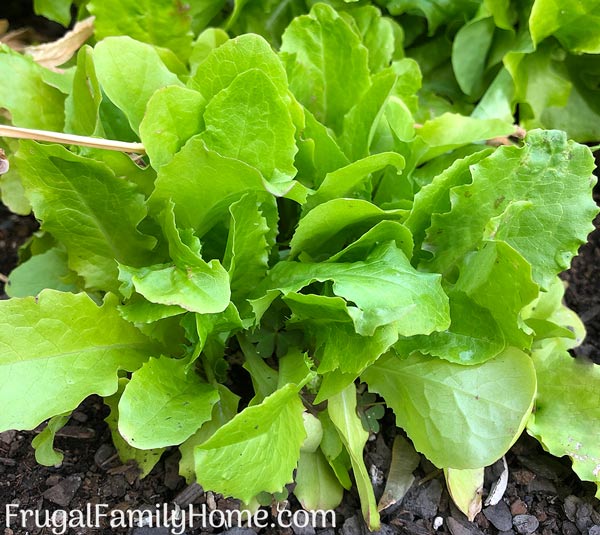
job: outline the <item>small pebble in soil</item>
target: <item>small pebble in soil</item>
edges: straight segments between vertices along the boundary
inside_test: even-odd
[[[359,515],[355,515],[345,520],[341,530],[341,535],[364,535],[365,533],[364,522]]]
[[[600,525],[594,525],[589,528],[588,535],[600,535]]]
[[[62,507],[67,507],[75,495],[81,484],[82,479],[78,474],[73,476],[70,476],[64,479],[44,492],[43,497],[49,501]]]
[[[573,522],[575,521],[577,509],[581,501],[578,497],[571,495],[565,498],[563,507],[566,515],[569,520]]]
[[[483,513],[493,526],[500,531],[506,531],[511,530],[513,524],[512,520],[512,516],[509,508],[505,502],[501,501],[495,505],[487,507],[483,510]]]
[[[481,531],[475,524],[469,523],[464,524],[451,517],[449,517],[446,522],[450,532],[453,535],[482,535]]]
[[[402,502],[402,508],[412,511],[415,515],[424,519],[431,520],[437,515],[442,492],[442,485],[436,478],[422,485],[414,484],[405,496]]]
[[[539,522],[535,516],[527,514],[517,515],[513,518],[513,524],[517,532],[523,535],[531,534],[535,532],[539,526]]]
[[[527,506],[522,500],[517,498],[511,505],[510,510],[512,515],[514,516],[527,513]]]
[[[145,527],[138,527],[131,530],[131,535],[170,535],[170,530],[167,528]]]
[[[565,535],[580,535],[580,533],[575,524],[569,521],[564,521],[562,527],[562,534]]]

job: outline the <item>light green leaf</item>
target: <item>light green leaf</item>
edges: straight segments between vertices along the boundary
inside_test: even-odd
[[[196,432],[202,424],[210,419],[213,405],[218,401],[218,391],[212,386],[202,382],[193,369],[186,372],[185,362],[168,357],[150,358],[140,369],[133,373],[131,379],[126,386],[119,402],[119,432],[130,445],[140,449],[155,449],[182,443]]]
[[[402,68],[387,68],[373,77],[371,85],[361,98],[357,100],[344,118],[343,131],[340,142],[346,153],[353,161],[367,156],[376,137],[378,127],[385,118],[385,113],[394,111],[394,105],[404,111],[400,116],[397,111],[394,115],[394,122],[393,129],[401,134],[401,139],[411,139],[414,134],[414,120],[410,111],[397,93],[414,93],[420,86],[421,76],[416,63],[412,60],[406,60],[397,66]]]
[[[303,508],[309,511],[318,511],[333,510],[341,503],[343,495],[343,489],[330,466],[321,451],[317,450],[313,453],[301,452],[295,477],[296,485],[294,489],[294,494],[301,504]]]
[[[280,492],[286,484],[292,481],[294,469],[298,461],[301,446],[306,434],[304,428],[302,415],[304,408],[298,396],[297,385],[289,384],[267,397],[261,404],[247,407],[230,421],[221,427],[205,442],[195,449],[195,457],[197,480],[203,487],[212,489],[226,496],[233,496],[247,503],[261,492]]]
[[[487,68],[488,54],[494,36],[495,24],[492,17],[485,17],[472,20],[460,28],[455,37],[452,50],[452,66],[458,83],[463,92],[468,95],[473,95],[478,92],[484,81],[484,74]]]
[[[452,113],[446,113],[424,123],[417,133],[417,137],[424,142],[425,146],[424,154],[420,155],[419,162],[422,163],[451,150],[476,142],[480,142],[497,137],[509,135],[514,132],[514,125],[499,119],[476,119]]]
[[[148,301],[164,305],[176,305],[189,311],[203,314],[222,312],[227,308],[230,298],[229,278],[226,271],[217,260],[213,260],[208,263],[198,260],[195,264],[182,267],[171,264],[161,264],[140,268],[123,265],[119,265],[119,279],[124,282],[132,284],[136,291],[145,297]]]
[[[119,370],[132,371],[140,367],[145,360],[156,351],[154,344],[130,324],[119,317],[114,299],[109,299],[99,308],[85,293],[75,294],[44,290],[36,298],[17,298],[0,302],[0,402],[4,408],[0,417],[0,429],[32,429],[46,419],[75,409],[84,398],[95,393],[102,396],[112,395],[117,389],[117,374]]]
[[[295,18],[282,36],[281,54],[287,67],[291,90],[299,101],[311,111],[319,121],[331,128],[337,133],[341,133],[343,117],[369,87],[368,51],[361,43],[359,37],[344,19],[329,5],[319,3],[314,5],[309,14]]]
[[[564,61],[564,51],[556,41],[545,41],[534,51],[532,46],[525,48],[525,52],[510,52],[506,54],[503,61],[506,68],[511,75],[515,90],[514,99],[519,105],[519,112],[520,124],[529,129],[537,128],[543,125],[543,116],[550,107],[564,107],[567,103],[572,90],[572,84],[565,72]]]
[[[42,16],[59,23],[64,27],[68,27],[71,20],[71,10],[72,0],[34,0],[33,4],[34,14]]]
[[[451,324],[447,330],[440,332],[434,332],[427,336],[421,335],[401,340],[393,347],[400,356],[409,355],[414,352],[420,352],[424,354],[442,358],[448,361],[466,365],[477,364],[493,358],[506,348],[506,344],[503,333],[490,312],[477,304],[461,292],[453,291],[449,293]]]
[[[198,67],[194,76],[188,81],[188,86],[200,92],[205,98],[208,103],[222,90],[228,87],[238,76],[250,70],[257,69],[266,75],[270,81],[277,89],[280,96],[287,95],[287,78],[284,66],[267,41],[258,35],[246,34],[227,41],[220,46],[214,49]]]
[[[460,270],[460,275],[454,289],[459,292],[463,292],[479,305],[490,311],[508,344],[522,349],[529,348],[531,344],[531,332],[522,319],[521,311],[538,296],[538,286],[532,281],[531,267],[517,252],[504,242],[485,242],[480,250],[466,256]]]
[[[307,436],[301,447],[301,453],[315,453],[318,449],[323,436],[323,431],[321,421],[315,416],[307,411],[303,412],[304,425]]]
[[[155,92],[148,102],[143,119],[140,124],[140,137],[150,159],[152,166],[156,169],[169,162],[173,156],[190,138],[203,130],[204,126],[203,115],[206,103],[201,94],[196,91],[177,86],[168,86]]]
[[[348,158],[344,155],[331,131],[316,120],[308,110],[304,110],[305,116],[305,127],[297,143],[298,149],[295,164],[298,169],[298,174],[302,179],[303,183],[308,183],[312,186],[318,186],[323,180],[326,174],[349,164]]]
[[[5,206],[12,212],[19,215],[29,215],[31,212],[31,206],[26,196],[21,179],[15,165],[9,168],[8,172],[0,175],[0,198]]]
[[[345,263],[315,263],[279,262],[271,272],[264,286],[270,289],[276,289],[285,294],[296,292],[315,281],[333,280],[333,293],[353,303],[348,309],[357,333],[363,336],[372,336],[378,327],[394,323],[398,333],[407,336],[415,334],[429,334],[434,331],[446,329],[449,324],[448,299],[441,287],[439,275],[418,272],[412,267],[404,254],[392,244],[388,243],[375,249],[371,255],[363,262]]]
[[[593,0],[578,1],[574,0],[535,0],[529,20],[529,25],[533,42],[537,44],[546,38],[552,35],[557,38],[566,49],[577,54],[600,54],[600,2]]]
[[[237,76],[230,85],[217,94],[208,104],[204,116],[206,130],[201,136],[208,147],[224,156],[241,160],[256,168],[269,180],[275,182],[289,181],[297,173],[293,165],[296,148],[294,138],[295,129],[286,103],[279,95],[278,89],[264,72],[258,69],[250,69]]]
[[[372,73],[377,73],[390,65],[391,61],[402,54],[401,42],[403,35],[403,29],[392,19],[387,17],[383,17],[380,10],[372,5],[363,5],[349,11],[353,18],[359,30],[364,46],[367,47],[369,54],[369,68]]]
[[[0,85],[0,107],[10,110],[13,125],[20,127],[61,131],[64,124],[64,107],[65,95],[55,87],[45,81],[46,70],[29,57],[18,53],[4,44],[0,44],[0,78],[5,81]]]
[[[188,311],[181,307],[176,305],[164,305],[150,302],[138,294],[134,294],[125,304],[118,307],[121,316],[126,320],[133,323],[140,324],[152,323],[162,319],[183,314]]]
[[[360,498],[363,518],[372,532],[379,529],[380,521],[372,485],[363,458],[363,451],[369,435],[363,428],[361,421],[356,412],[356,388],[352,383],[340,393],[330,398],[328,402],[327,412],[338,432],[342,441],[350,456],[355,479]]]
[[[191,52],[192,35],[191,28],[191,18],[186,8],[176,0],[91,0],[86,7],[95,17],[95,36],[99,42],[111,36],[118,36],[125,35],[142,42],[171,49],[174,53],[185,61]],[[130,69],[135,65],[130,65]]]
[[[480,4],[479,0],[385,0],[386,7],[392,15],[397,15],[408,12],[419,11],[427,18],[429,29],[429,35],[433,35],[439,26],[450,22],[457,19],[462,21],[472,18]]]
[[[327,259],[327,262],[349,262],[360,261],[369,255],[375,247],[384,242],[394,242],[397,248],[404,252],[407,258],[411,258],[413,254],[413,242],[411,232],[402,224],[395,221],[381,221],[366,232],[355,241],[339,252]]]
[[[150,200],[150,206],[154,208],[169,200],[173,201],[178,224],[185,228],[193,228],[200,238],[217,223],[229,214],[229,207],[246,193],[254,191],[264,192],[265,188],[262,177],[257,170],[238,160],[224,157],[208,149],[200,138],[194,137],[176,154],[170,162],[159,169],[156,186]],[[201,198],[201,210],[197,205]]]
[[[398,425],[406,431],[417,449],[439,468],[466,469],[490,465],[503,455],[520,435],[531,411],[536,390],[536,376],[530,357],[515,348],[510,348],[496,358],[479,365],[466,366],[416,354],[403,360],[391,355],[382,357],[362,374],[361,378],[368,383],[370,390],[379,393],[394,411]]]
[[[194,77],[198,66],[208,57],[211,52],[229,40],[227,32],[220,28],[211,28],[209,27],[199,34],[193,44],[192,50],[189,61],[191,76]]]
[[[444,471],[447,487],[452,499],[460,511],[464,513],[467,518],[470,522],[474,521],[476,515],[481,511],[482,505],[482,496],[484,480],[484,468],[466,469],[461,469],[446,468]]]
[[[570,83],[572,84],[566,105],[556,104],[550,105],[542,110],[541,121],[545,127],[567,130],[569,137],[581,142],[597,142],[600,138],[600,92],[595,82],[600,72],[600,57],[596,55],[583,55],[581,56],[568,56],[564,63],[568,73]]]
[[[205,422],[199,430],[179,447],[182,456],[179,465],[179,474],[184,477],[189,484],[196,480],[194,455],[195,448],[203,443],[209,438],[222,426],[229,421],[236,415],[240,398],[234,394],[226,387],[219,384],[217,388],[219,395],[219,399],[213,406],[212,414],[210,420]]]
[[[277,208],[273,197],[264,195],[260,197],[254,193],[249,193],[230,206],[231,220],[226,250],[223,262],[229,274],[233,301],[237,302],[248,296],[265,277],[267,272],[270,252],[275,243],[277,228]]]
[[[573,469],[582,480],[595,482],[598,487],[596,497],[600,497],[600,369],[589,361],[572,358],[560,341],[549,340],[533,351],[533,361],[538,378],[538,394],[535,401],[535,411],[531,416],[527,424],[527,430],[541,442],[545,449],[555,456],[561,457],[567,455],[572,459]]]
[[[401,171],[404,167],[405,161],[401,155],[391,152],[385,152],[363,158],[335,171],[327,174],[316,193],[309,198],[306,206],[308,210],[318,204],[341,197],[352,197],[359,196],[364,189],[370,194],[371,185],[369,183],[372,174],[391,166],[397,170],[397,180],[406,180],[399,177]]]
[[[168,244],[169,255],[175,264],[181,267],[198,265],[203,267],[205,264],[201,255],[201,244],[199,240],[191,230],[179,230],[174,212],[175,208],[173,202],[169,200],[161,212],[158,217],[163,233],[167,240]]]
[[[96,45],[93,56],[98,80],[109,99],[120,109],[124,112],[132,129],[137,133],[148,103],[154,92],[161,88],[171,85],[182,85],[177,76],[167,69],[156,50],[150,45],[136,41],[126,35],[121,37],[108,37]]]
[[[513,102],[515,99],[515,90],[514,83],[509,73],[506,68],[502,68],[479,101],[470,116],[480,119],[488,119],[495,118],[508,122],[513,120]]]
[[[57,432],[66,425],[70,418],[70,413],[54,416],[48,422],[46,426],[38,435],[33,438],[32,443],[35,453],[36,462],[44,466],[56,466],[62,463],[64,456],[62,452],[54,449],[54,440]]]
[[[433,216],[427,239],[428,247],[435,255],[430,267],[444,274],[469,251],[475,248],[486,234],[492,239],[506,241],[532,265],[534,280],[545,288],[555,275],[568,268],[572,257],[594,227],[591,222],[599,211],[591,197],[593,158],[588,148],[567,140],[565,133],[555,131],[534,131],[529,133],[524,147],[505,146],[472,167],[473,183],[451,189],[452,207],[450,212]],[[510,205],[523,201],[528,204],[515,206]],[[490,226],[490,220],[502,215]]]
[[[5,289],[8,296],[15,297],[37,296],[42,289],[47,288],[67,292],[76,292],[78,288],[75,282],[74,273],[68,269],[68,261],[66,253],[58,247],[54,247],[45,252],[30,258],[12,271]]]
[[[135,186],[116,177],[108,166],[94,160],[78,156],[59,145],[43,145],[30,141],[21,141],[16,160],[27,195],[38,218],[43,221],[43,227],[65,246],[69,257],[69,267],[84,278],[87,287],[92,289],[115,290],[117,286],[117,261],[136,266],[146,260],[148,252],[154,245],[154,239],[139,232],[137,226],[146,214],[143,196],[137,192]]]
[[[148,449],[143,450],[130,446],[121,435],[118,430],[119,414],[118,405],[124,390],[129,381],[127,378],[119,378],[119,389],[115,394],[104,399],[105,404],[110,408],[110,413],[104,420],[108,424],[111,434],[112,440],[121,461],[124,464],[131,460],[135,461],[140,471],[139,478],[143,478],[148,475],[160,459],[166,448]]]
[[[537,299],[531,302],[522,312],[522,316],[528,325],[532,327],[536,335],[536,340],[543,338],[562,338],[561,342],[565,348],[570,349],[581,344],[585,338],[586,334],[585,328],[579,316],[564,304],[564,299],[566,283],[557,276],[551,283],[547,291],[540,293]]]
[[[417,248],[421,246],[427,230],[431,224],[432,215],[447,212],[451,210],[450,197],[450,189],[456,186],[471,183],[471,166],[477,163],[490,154],[491,150],[486,151],[480,151],[455,161],[435,176],[431,182],[422,187],[415,195],[412,208],[404,225],[411,231]]]
[[[304,331],[314,340],[314,355],[319,363],[318,372],[322,374],[336,370],[353,375],[355,379],[367,366],[371,364],[394,344],[398,338],[398,331],[394,324],[386,325],[378,328],[372,336],[362,336],[356,333],[344,300],[338,297],[331,297],[290,293],[283,299],[293,312],[291,323],[301,323]]]
[[[344,447],[339,433],[330,418],[327,411],[318,412],[318,417],[322,425],[323,434],[320,446],[320,448],[335,474],[342,487],[348,490],[352,487],[352,481],[350,480],[349,471],[351,467],[350,459],[347,451]]]
[[[103,129],[99,121],[99,112],[102,99],[102,93],[97,78],[93,61],[93,50],[89,45],[84,45],[77,54],[77,64],[74,75],[72,90],[65,100],[65,131],[74,134],[91,136],[98,130],[100,134]]]
[[[290,254],[293,259],[300,254],[309,258],[327,257],[340,251],[352,238],[357,239],[379,222],[387,220],[402,220],[405,214],[404,210],[383,210],[368,201],[357,199],[342,199],[331,200],[317,206],[302,218],[290,243],[291,249]]]
[[[243,366],[246,371],[250,374],[255,395],[252,399],[250,405],[258,404],[278,389],[278,371],[269,366],[257,351],[254,345],[248,342],[243,335],[238,337],[239,344],[245,358]]]

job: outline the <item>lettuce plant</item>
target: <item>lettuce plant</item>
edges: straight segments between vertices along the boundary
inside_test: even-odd
[[[61,461],[52,444],[56,432],[82,400],[93,393],[104,397],[111,410],[108,420],[121,460],[135,460],[146,475],[167,447],[181,449],[180,473],[208,489],[254,504],[296,482],[295,493],[306,508],[335,508],[354,474],[365,520],[373,530],[380,523],[373,491],[362,454],[368,435],[357,412],[357,382],[381,396],[417,449],[449,474],[481,468],[499,460],[525,429],[555,455],[569,455],[580,478],[600,483],[600,409],[596,402],[600,371],[568,355],[585,335],[579,318],[562,304],[563,286],[558,278],[589,233],[598,210],[591,196],[594,162],[591,152],[559,131],[531,130],[523,140],[509,138],[516,130],[511,122],[444,113],[419,122],[428,113],[418,99],[422,81],[418,63],[403,56],[396,35],[379,16],[365,29],[362,10],[340,12],[321,2],[286,26],[277,53],[263,37],[247,33],[231,39],[221,30],[208,29],[194,41],[170,40],[172,50],[123,36],[110,36],[80,50],[73,67],[61,73],[48,71],[6,47],[0,49],[0,69],[15,72],[0,97],[16,125],[142,143],[147,155],[134,157],[99,149],[24,141],[6,143],[13,166],[2,178],[3,201],[22,213],[32,209],[42,227],[22,251],[22,262],[10,276],[7,301],[0,302],[0,429],[32,429],[48,419],[48,426],[34,441],[38,461],[51,465]],[[508,143],[497,148],[483,141],[500,137]]]

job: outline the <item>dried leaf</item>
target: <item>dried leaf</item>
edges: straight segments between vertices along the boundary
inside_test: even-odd
[[[92,36],[94,29],[94,17],[89,17],[77,23],[72,30],[66,33],[62,38],[50,43],[46,43],[36,46],[26,47],[25,52],[33,58],[39,64],[50,69],[56,70],[57,67],[67,62],[84,43]]]
[[[381,511],[393,505],[402,499],[412,484],[414,480],[413,472],[419,464],[420,457],[411,444],[403,437],[398,434],[394,441],[392,452],[392,458],[389,472],[385,488],[383,494],[378,503],[378,511]]]
[[[469,521],[473,521],[476,515],[481,511],[482,505],[482,494],[484,478],[484,468],[472,469],[458,469],[446,468],[444,472],[448,489],[453,500],[456,505],[467,517]]]
[[[506,490],[508,481],[508,475],[509,475],[507,463],[505,457],[502,458],[503,464],[503,470],[498,480],[493,484],[489,494],[485,501],[486,506],[492,505],[496,505],[502,498]]]

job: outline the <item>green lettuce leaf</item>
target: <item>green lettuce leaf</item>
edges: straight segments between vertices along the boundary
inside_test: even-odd
[[[183,85],[176,76],[166,67],[156,49],[150,45],[136,41],[126,35],[121,37],[109,37],[103,40],[95,47],[93,56],[98,80],[107,96],[126,116],[133,131],[137,133],[146,109],[147,104],[154,92],[161,88],[171,85]]]
[[[152,166],[156,169],[169,162],[172,158],[190,138],[204,130],[204,122],[203,115],[206,103],[201,94],[196,91],[174,85],[157,90],[148,101],[143,119],[140,124],[140,137],[150,159]]]
[[[379,529],[380,521],[371,480],[367,471],[363,458],[363,451],[369,435],[363,428],[360,417],[356,414],[356,390],[353,383],[340,393],[329,399],[327,411],[330,418],[338,432],[342,442],[349,454],[356,483],[361,501],[362,514],[370,530],[374,531]]]
[[[261,492],[280,492],[286,484],[292,481],[293,471],[297,464],[300,453],[300,447],[306,435],[303,422],[303,406],[298,395],[298,386],[289,384],[264,399],[261,404],[248,407],[222,426],[205,442],[194,449],[197,479],[203,487],[212,489],[226,496],[233,496],[247,503]]]
[[[106,405],[110,408],[110,412],[105,421],[109,427],[114,445],[121,461],[124,465],[131,460],[135,462],[140,471],[139,475],[140,479],[148,475],[160,459],[166,448],[161,448],[146,450],[138,449],[131,446],[124,439],[119,432],[118,427],[119,416],[118,405],[124,390],[129,381],[127,378],[119,378],[119,390],[114,394],[104,399]]]
[[[571,259],[593,228],[591,222],[598,210],[591,197],[593,158],[588,148],[568,141],[564,133],[555,131],[534,131],[529,134],[524,147],[504,146],[472,167],[473,183],[451,189],[452,208],[448,213],[434,215],[427,236],[427,246],[435,255],[430,265],[436,272],[446,273],[468,252],[476,248],[484,237],[507,242],[531,264],[534,280],[545,288],[554,276],[569,267]]]
[[[125,388],[118,405],[119,416],[118,423],[119,432],[130,445],[140,449],[154,449],[180,444],[194,434],[203,424],[211,418],[212,408],[219,398],[218,392],[213,386],[203,382],[193,369],[186,371],[185,362],[167,357],[149,359],[141,368],[133,373]]]
[[[278,182],[291,180],[297,174],[293,164],[296,151],[294,136],[295,130],[287,104],[280,95],[278,89],[270,80],[266,73],[258,69],[249,69],[236,77],[230,84],[211,99],[206,108],[204,115],[206,130],[201,136],[208,147],[224,156],[241,160],[256,168],[270,181]]]
[[[217,223],[229,214],[229,206],[240,199],[245,194],[252,191],[265,192],[265,185],[259,172],[242,161],[225,157],[207,148],[203,140],[193,136],[170,162],[159,169],[154,192],[150,200],[150,207],[157,207],[169,200],[173,202],[178,223],[184,228],[193,228],[200,238]],[[202,202],[202,210],[198,209],[198,202]]]
[[[110,298],[100,307],[84,293],[76,294],[45,290],[36,298],[17,298],[0,302],[1,315],[0,334],[0,400],[4,409],[0,417],[0,429],[33,429],[45,419],[74,410],[91,393],[107,397],[117,391],[118,370],[135,371],[157,350],[156,345],[133,326],[119,317],[114,298]],[[15,329],[22,335],[14,337]]]
[[[530,357],[517,349],[509,348],[499,356],[482,364],[466,366],[416,354],[404,359],[389,355],[380,359],[360,376],[369,385],[369,389],[380,394],[394,411],[398,425],[406,431],[417,449],[440,468],[467,469],[490,465],[503,456],[520,435],[531,412],[536,391],[536,375]]]
[[[533,42],[537,44],[546,38],[552,35],[557,38],[566,49],[577,54],[600,54],[600,18],[598,11],[600,4],[597,0],[588,0],[583,2],[572,0],[561,1],[553,0],[535,0],[529,20],[529,24]]]
[[[143,197],[131,183],[117,178],[109,167],[97,161],[79,156],[58,145],[43,145],[30,141],[22,141],[16,159],[26,193],[36,214],[43,222],[43,228],[64,244],[69,258],[69,267],[84,278],[87,286],[92,289],[117,290],[117,261],[136,266],[146,261],[150,249],[154,246],[155,240],[136,229],[146,213]],[[75,227],[79,232],[72,232]]]
[[[34,0],[33,4],[34,14],[43,16],[58,23],[65,27],[68,27],[71,20],[71,10],[72,0]]]
[[[598,402],[598,386],[600,379],[600,369],[590,362],[572,358],[559,340],[549,340],[533,351],[533,360],[538,378],[538,393],[535,403],[535,409],[527,424],[527,430],[540,441],[546,450],[558,457],[568,455],[573,463],[573,469],[582,480],[595,482],[598,487],[596,497],[600,497],[600,406]]]
[[[95,36],[98,41],[104,40],[110,36],[119,36],[126,35],[139,41],[171,49],[176,54],[184,60],[190,55],[192,42],[191,21],[189,10],[176,0],[90,0],[86,8],[95,16]]]
[[[10,110],[13,125],[21,127],[61,131],[64,124],[64,108],[65,94],[48,82],[46,76],[47,71],[31,58],[18,53],[13,50],[6,45],[0,43],[0,77],[5,81],[10,80],[10,84],[5,82],[0,85],[0,107]]]
[[[280,262],[270,273],[264,286],[269,289],[275,289],[285,294],[296,292],[315,281],[333,280],[332,292],[354,304],[348,307],[348,312],[352,318],[356,332],[363,336],[372,336],[378,327],[393,323],[398,333],[407,336],[415,334],[429,334],[434,331],[446,329],[450,323],[448,299],[441,287],[439,275],[418,272],[410,264],[404,253],[389,242],[377,248],[364,261],[351,263],[314,263]]]
[[[362,45],[359,37],[345,20],[329,5],[319,3],[314,5],[309,14],[295,18],[282,36],[281,54],[287,68],[291,90],[299,101],[311,111],[319,121],[331,128],[337,133],[341,132],[344,115],[369,87],[368,49]]]

